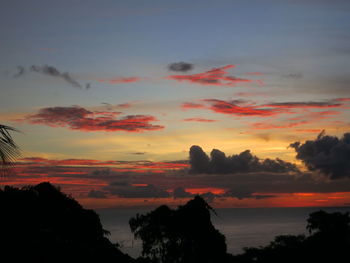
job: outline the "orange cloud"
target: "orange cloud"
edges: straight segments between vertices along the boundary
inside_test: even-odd
[[[181,107],[183,108],[181,109],[195,109],[204,108],[205,106],[201,104],[188,102],[184,102],[186,103],[183,103]]]
[[[97,81],[99,82],[113,84],[118,84],[129,83],[141,81],[141,78],[137,77],[120,77],[122,78],[105,79],[98,79]]]
[[[212,69],[203,73],[192,74],[188,75],[171,75],[167,77],[167,78],[182,82],[187,82],[194,83],[202,85],[227,86],[235,86],[239,83],[245,83],[252,82],[252,80],[248,79],[239,78],[234,76],[227,75],[227,70],[235,67],[235,65],[228,65],[226,66]]]
[[[208,187],[204,188],[185,188],[185,191],[191,194],[202,194],[207,193],[209,192],[218,195],[223,194],[227,191],[225,189],[212,187]]]
[[[283,113],[289,113],[290,111],[283,109],[271,109],[248,105],[240,105],[240,103],[235,101],[228,101],[213,99],[206,99],[202,101],[204,101],[209,103],[212,105],[208,108],[214,112],[232,115],[243,116],[272,116],[277,115]]]
[[[209,119],[199,118],[186,118],[188,119],[183,119],[183,121],[188,122],[216,122],[216,120]]]

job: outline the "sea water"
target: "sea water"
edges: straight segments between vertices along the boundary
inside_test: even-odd
[[[243,247],[255,247],[267,245],[273,240],[275,236],[291,234],[293,235],[300,234],[308,234],[306,229],[307,219],[310,213],[317,211],[321,209],[328,212],[346,212],[350,211],[350,207],[329,207],[325,208],[305,207],[303,208],[234,208],[216,209],[217,215],[213,214],[211,218],[214,225],[226,238],[227,248],[229,253],[237,254],[243,252]],[[138,257],[141,253],[142,248],[142,244],[140,240],[135,240],[128,224],[129,219],[138,213],[142,214],[151,211],[148,209],[116,208],[114,209],[100,209],[96,211],[100,216],[103,227],[111,233],[109,237],[111,241],[119,243],[122,251],[134,257]]]

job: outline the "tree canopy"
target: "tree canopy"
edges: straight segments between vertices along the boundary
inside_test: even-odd
[[[132,262],[133,260],[119,250],[116,244],[112,244],[106,236],[109,233],[103,229],[99,217],[93,210],[85,209],[76,201],[72,198],[62,193],[60,190],[49,183],[44,182],[34,186],[24,187],[20,189],[8,186],[0,190],[0,207],[1,211],[0,222],[0,243],[1,257],[9,262]]]
[[[197,196],[186,204],[175,209],[171,209],[167,206],[163,205],[145,215],[137,215],[129,221],[130,227],[136,238],[141,239],[143,243],[142,255],[150,259],[155,262],[169,263],[200,262],[224,262],[227,256],[225,238],[213,225],[210,220],[212,208],[207,204],[205,200]]]
[[[292,235],[277,236],[270,244],[264,247],[254,248],[246,248],[244,253],[237,256],[233,256],[233,262],[242,263],[251,263],[255,262],[262,263],[278,263],[283,262],[287,263],[302,262],[349,262],[350,258],[349,254],[350,248],[350,220],[349,213],[339,213],[341,212],[330,213],[320,210],[309,215],[307,228],[310,234],[309,236],[301,235],[294,236]]]

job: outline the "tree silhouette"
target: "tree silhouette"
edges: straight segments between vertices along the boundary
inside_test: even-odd
[[[112,244],[106,237],[107,231],[103,229],[98,215],[92,210],[85,209],[76,201],[72,198],[64,194],[57,188],[48,183],[41,183],[35,186],[22,187],[22,189],[6,186],[2,191],[0,188],[0,255],[1,259],[8,259],[3,262],[117,262],[124,263],[133,261],[130,257],[124,254],[118,249],[116,244]]]
[[[142,255],[149,258],[152,262],[169,263],[194,263],[225,262],[227,258],[225,238],[212,224],[210,218],[210,211],[213,210],[201,197],[197,196],[182,207],[181,206],[174,210],[164,205],[144,215],[137,214],[136,217],[130,219],[129,223],[132,231],[135,237],[141,239],[143,243]]]
[[[332,213],[328,213],[324,211],[320,211],[309,214],[307,228],[311,236],[306,237],[303,235],[295,236],[291,235],[279,236],[267,246],[256,248],[246,248],[244,253],[237,256],[233,256],[233,262],[242,263],[278,263],[282,262],[286,263],[299,262],[349,262],[350,258],[349,254],[350,248],[350,220],[349,213],[342,213],[338,212]]]
[[[19,149],[15,142],[14,141],[10,133],[10,131],[19,131],[14,128],[9,126],[3,125],[0,124],[0,176],[2,176],[6,174],[8,170],[8,169],[19,155]]]

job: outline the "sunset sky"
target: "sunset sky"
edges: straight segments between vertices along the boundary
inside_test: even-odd
[[[170,1],[164,0],[38,1],[3,0],[0,12],[0,90],[0,123],[14,127],[22,132],[12,134],[23,152],[12,175],[0,179],[0,184],[21,186],[46,181],[54,183],[88,207],[119,207],[182,203],[195,194],[201,194],[215,207],[310,206],[341,206],[350,204],[350,41],[350,2],[345,0],[266,0]],[[209,156],[212,149],[216,149],[207,167],[203,167],[204,154],[201,149]]]

